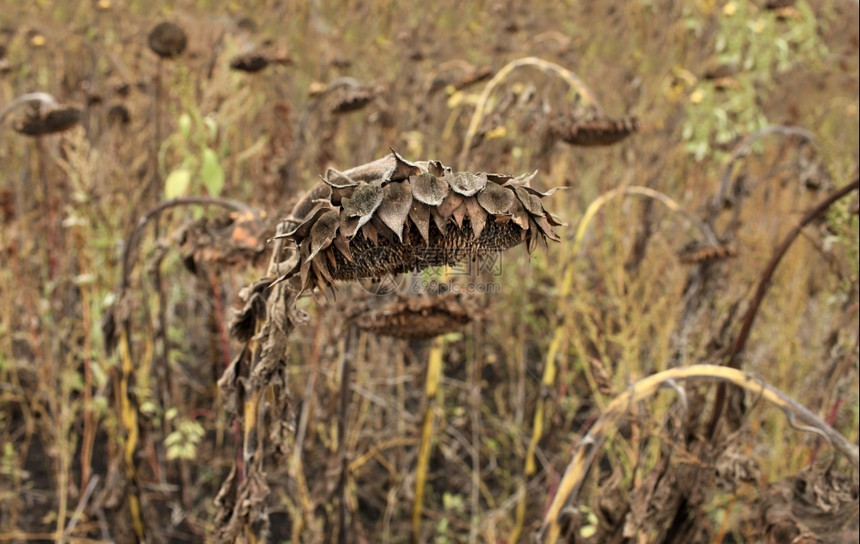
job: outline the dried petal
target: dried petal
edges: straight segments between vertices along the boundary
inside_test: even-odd
[[[464,201],[464,197],[454,192],[449,192],[442,204],[438,206],[437,210],[440,216],[445,219],[451,217],[452,213],[462,205]]]
[[[310,235],[311,244],[310,246],[311,252],[307,259],[312,259],[322,250],[326,249],[332,242],[336,235],[339,224],[338,212],[331,210],[321,215],[311,228]]]
[[[451,217],[452,217],[459,228],[463,228],[462,227],[463,220],[467,212],[467,209],[465,205],[461,205],[454,210]]]
[[[530,214],[542,216],[544,212],[542,204],[539,197],[530,193],[523,187],[517,186],[515,190],[517,196],[525,208]]]
[[[519,199],[513,199],[511,206],[507,212],[512,216],[512,221],[524,230],[529,230],[529,221],[528,223],[529,214],[525,209]]]
[[[443,218],[439,213],[437,208],[431,208],[431,214],[433,218],[434,223],[439,231],[443,236],[447,236],[448,231],[449,218]],[[462,206],[457,210],[464,209]],[[462,216],[461,221],[462,223]]]
[[[409,217],[415,225],[424,241],[424,242],[429,244],[429,232],[430,208],[426,205],[413,199],[409,213]]]
[[[545,216],[533,216],[532,218],[535,224],[539,227],[541,232],[547,237],[556,242],[560,242],[560,239],[555,233],[552,229],[550,224]]]
[[[315,210],[300,224],[293,230],[277,237],[289,238],[295,240],[301,240],[307,238],[317,220],[324,214],[333,208],[328,207],[320,207]]]
[[[506,214],[511,207],[515,199],[512,191],[495,183],[488,183],[484,188],[477,196],[478,203],[488,212],[497,215]]]
[[[379,241],[378,238],[378,233],[376,227],[371,223],[367,223],[362,226],[360,233],[361,232],[365,239],[369,241],[375,245],[377,245]]]
[[[479,239],[483,231],[487,220],[487,215],[485,211],[474,198],[469,198],[465,200],[465,207],[467,211],[474,238]]]
[[[426,165],[427,171],[432,175],[440,178],[452,172],[451,168],[444,167],[440,161],[434,160],[430,160],[432,161],[427,161]]]
[[[403,229],[412,206],[412,195],[409,181],[388,183],[382,190],[383,200],[377,211],[376,216],[380,218],[383,223],[396,234],[399,241],[403,240],[402,235]]]
[[[354,237],[362,223],[360,223],[360,218],[356,217],[348,217],[345,210],[341,209],[340,214],[340,234],[350,241]]]
[[[333,243],[334,247],[350,262],[353,262],[352,254],[350,250],[349,243],[348,239],[343,235],[343,232],[341,232],[334,238]]]
[[[491,173],[482,173],[479,175],[485,176],[489,182],[495,183],[499,185],[504,185],[508,183],[513,177],[507,174]]]
[[[342,206],[347,213],[348,217],[368,217],[378,208],[381,203],[383,198],[382,189],[378,185],[364,184],[356,188],[353,192],[351,197],[343,199]]]
[[[411,176],[419,173],[420,171],[419,167],[415,164],[405,160],[398,153],[392,149],[392,153],[395,159],[395,163],[392,169],[383,177],[388,181],[399,181],[408,179]]]

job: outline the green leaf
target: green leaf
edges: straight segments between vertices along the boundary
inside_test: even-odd
[[[187,168],[181,167],[170,173],[165,181],[164,193],[165,199],[172,199],[183,196],[187,193],[191,178],[191,173]]]
[[[225,181],[225,176],[217,155],[212,149],[207,147],[203,149],[200,175],[203,184],[210,196],[219,196],[223,188]]]
[[[182,137],[184,141],[189,141],[190,137],[191,127],[192,121],[190,115],[186,113],[182,113],[178,120],[178,130]]]

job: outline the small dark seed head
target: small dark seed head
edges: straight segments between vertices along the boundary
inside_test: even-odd
[[[128,109],[123,104],[114,104],[108,109],[107,117],[109,125],[128,125],[130,122],[130,114]]]
[[[252,73],[259,72],[268,66],[270,62],[268,57],[258,52],[251,52],[234,57],[230,62],[230,69]]]
[[[80,122],[81,116],[81,112],[77,108],[65,106],[63,106],[43,111],[32,111],[23,119],[13,125],[15,131],[28,136],[38,136],[61,132],[73,127]]]
[[[172,58],[181,55],[187,45],[187,34],[177,25],[170,22],[162,22],[152,29],[148,38],[148,44],[151,50],[159,56],[163,58]]]

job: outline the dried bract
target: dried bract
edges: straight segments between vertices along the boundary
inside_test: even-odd
[[[283,278],[299,276],[302,289],[322,288],[338,280],[354,280],[362,278],[381,278],[387,275],[419,270],[432,266],[449,265],[501,251],[525,242],[530,251],[547,238],[559,241],[551,227],[562,223],[543,208],[542,199],[546,195],[528,186],[531,176],[514,177],[506,175],[463,172],[454,172],[437,161],[407,162],[394,153],[389,169],[375,177],[352,178],[331,169],[326,175],[324,196],[315,188],[312,208],[304,205],[301,217],[291,217],[292,230],[281,236],[291,241],[299,257]],[[280,262],[285,255],[275,255],[275,262]]]

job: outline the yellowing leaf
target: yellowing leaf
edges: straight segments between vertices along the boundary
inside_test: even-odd
[[[200,174],[202,182],[209,196],[219,196],[223,188],[225,181],[225,175],[215,151],[207,147],[203,149],[201,160],[201,167]]]
[[[187,168],[181,167],[170,173],[165,181],[164,193],[165,199],[172,199],[183,196],[187,193],[191,178],[191,173]]]

